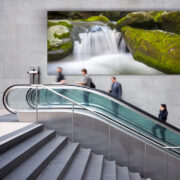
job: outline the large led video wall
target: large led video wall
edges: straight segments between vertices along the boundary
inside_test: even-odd
[[[139,11],[135,12],[123,11],[100,11],[49,11],[48,14],[47,26],[48,30],[47,47],[48,59],[48,74],[51,75],[56,74],[56,67],[62,67],[64,71],[64,74],[76,75],[81,74],[81,69],[86,68],[89,74],[100,75],[155,75],[176,74],[180,74],[180,11]]]

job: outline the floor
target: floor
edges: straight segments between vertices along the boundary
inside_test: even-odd
[[[0,122],[0,141],[1,143],[1,138],[6,135],[11,133],[12,135],[12,133],[28,126],[33,123],[27,123],[13,122]]]
[[[22,123],[18,122],[18,118],[16,114],[12,114],[8,112],[8,111],[4,109],[0,109],[0,140],[5,138],[2,138],[8,135],[8,134],[12,134],[14,132],[26,127],[27,126],[31,124],[32,123]]]

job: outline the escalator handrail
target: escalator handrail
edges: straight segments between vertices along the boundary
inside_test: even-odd
[[[43,86],[48,87],[48,86],[52,86],[63,87],[63,86],[68,87],[73,87],[82,89],[86,89],[88,91],[98,94],[102,95],[102,94],[114,101],[120,103],[124,105],[126,105],[126,107],[131,108],[131,109],[136,111],[142,115],[147,117],[164,127],[167,128],[168,128],[180,134],[180,129],[166,122],[162,122],[158,120],[158,118],[147,112],[131,104],[124,100],[120,99],[118,99],[114,97],[102,90],[96,89],[93,88],[93,89],[86,86],[70,85],[65,84],[65,85],[48,84],[44,84]],[[19,85],[13,85],[6,89],[6,90],[3,95],[3,102],[4,106],[8,111],[12,113],[17,113],[15,112],[14,112],[10,109],[9,108],[6,102],[7,95],[6,94],[9,90],[10,89],[17,86],[24,86],[33,87],[37,86],[42,87],[42,85],[41,84],[33,85],[21,84],[17,84]],[[30,104],[29,105],[30,107]]]
[[[143,110],[128,102],[122,99],[118,99],[112,96],[111,94],[99,89],[93,89],[85,86],[71,85],[65,85],[68,86],[72,86],[79,87],[87,89],[90,89],[94,91],[99,92],[116,100],[117,101],[122,103],[123,104],[132,108],[136,111],[137,111],[142,114],[154,120],[155,120],[155,122],[163,126],[166,125],[165,128],[166,126],[178,132],[179,133],[180,133],[180,129],[172,125],[167,122],[163,122],[159,121],[159,119],[153,115]],[[49,85],[51,84],[46,84]]]

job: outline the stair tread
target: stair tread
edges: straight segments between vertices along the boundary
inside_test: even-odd
[[[26,126],[23,128],[19,129],[14,132],[8,134],[2,137],[0,137],[0,146],[1,146],[6,143],[8,143],[14,139],[18,138],[19,137],[20,137],[26,133],[31,131],[40,127],[44,127],[43,126],[42,124],[31,124],[27,126]]]
[[[71,160],[79,145],[79,143],[72,143],[68,142],[60,151],[48,165],[42,172],[37,179],[40,180],[58,179],[58,178],[63,172],[68,164]]]
[[[53,139],[43,146],[35,153],[28,159],[21,164],[7,176],[3,179],[13,180],[15,176],[16,178],[16,180],[23,180],[29,178],[36,169],[37,171],[37,169],[54,151],[62,145],[67,138],[65,137],[59,136],[61,137],[54,137]]]
[[[140,174],[138,173],[134,173],[130,172],[129,174],[130,176],[130,180],[141,180]]]
[[[127,167],[123,167],[117,166],[117,180],[130,180],[129,172]]]
[[[103,155],[99,155],[92,153],[90,157],[89,163],[88,163],[87,167],[83,180],[90,180],[92,179],[101,180],[101,177],[103,165],[103,157],[104,159]]]
[[[1,158],[0,165],[0,169],[1,169],[7,165],[20,156],[25,152],[35,145],[36,144],[48,136],[55,132],[56,131],[50,130],[47,130],[40,132],[37,134],[29,138],[25,141],[24,141],[17,145],[0,155],[0,160]]]
[[[63,180],[68,180],[72,179],[74,180],[78,180],[82,179],[86,166],[90,156],[91,150],[89,149],[80,148],[73,160],[71,164],[66,172],[65,176],[64,176]]]
[[[112,161],[104,160],[103,164],[103,168],[102,179],[105,180],[111,179],[112,180],[116,180],[116,165],[115,161]]]

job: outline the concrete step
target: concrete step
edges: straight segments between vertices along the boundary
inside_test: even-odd
[[[122,167],[118,166],[116,167],[117,171],[117,180],[130,180],[129,172],[127,167]]]
[[[102,171],[103,165],[103,159],[104,159],[103,155],[99,155],[92,153],[90,157],[89,163],[88,163],[85,174],[83,178],[83,180],[101,180]]]
[[[105,180],[111,180],[109,179],[113,180],[116,180],[116,165],[115,161],[112,161],[104,160],[103,164],[102,179]]]
[[[22,142],[16,146],[0,155],[0,179],[6,175],[21,163],[24,161],[35,152],[42,146],[46,143],[53,137],[55,136],[55,131],[51,130],[46,130],[41,132],[40,132],[37,134],[36,134],[30,138],[29,138],[25,141]]]
[[[7,176],[3,179],[6,180],[14,180],[15,177],[16,179],[17,180],[21,180],[30,179],[28,180],[36,179],[37,177],[40,173],[48,164],[57,153],[59,149],[63,147],[67,139],[67,137],[63,137],[61,136],[59,137],[57,136],[53,138],[53,139],[43,146],[35,153],[29,158],[20,165]],[[54,174],[50,174],[51,176]],[[52,179],[54,178],[49,178]]]
[[[68,142],[68,143],[64,145],[64,146],[53,159],[48,165],[41,173],[37,179],[38,180],[48,180],[52,179],[53,180],[58,179],[62,179],[63,176],[65,171],[69,167],[71,162],[79,148],[79,143],[74,143]]]
[[[6,135],[0,138],[0,154],[1,154],[21,142],[37,133],[43,130],[43,125],[41,124],[31,124],[27,126],[16,131]]]
[[[130,180],[141,180],[140,174],[138,173],[134,173],[130,172],[129,174],[130,176]]]
[[[81,180],[83,177],[85,170],[87,166],[88,161],[91,153],[91,150],[90,149],[80,148],[76,155],[72,161],[71,164],[68,169],[65,173],[64,178],[63,176],[63,180]]]

